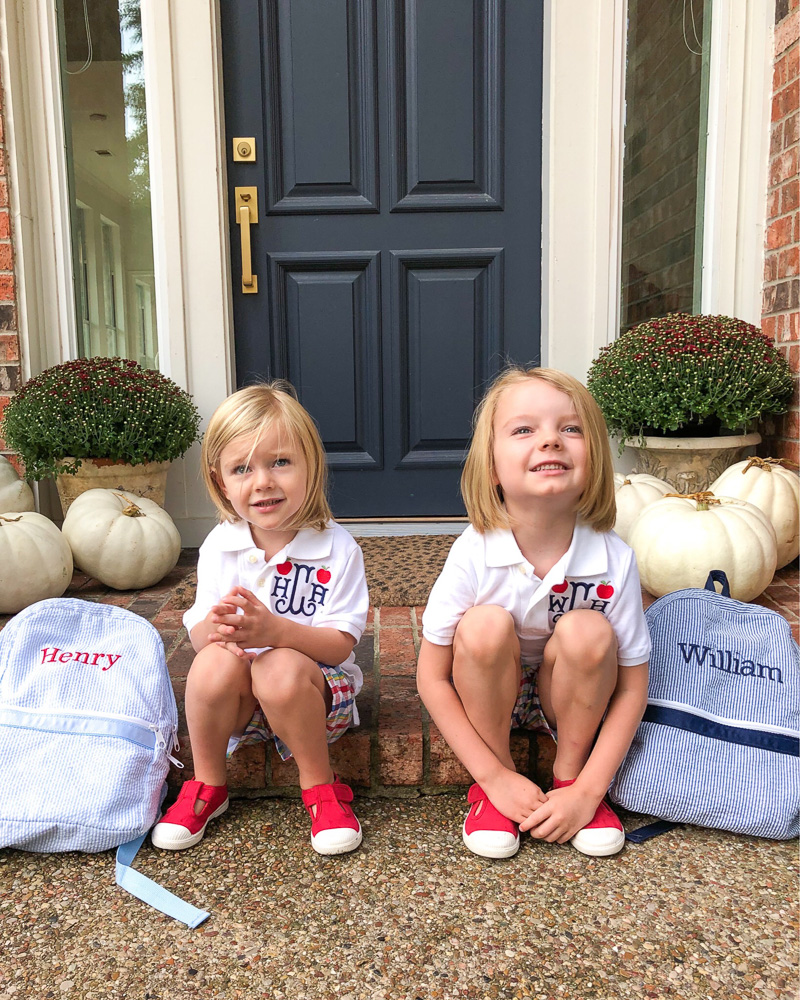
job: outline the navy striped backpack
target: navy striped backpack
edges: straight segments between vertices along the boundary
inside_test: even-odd
[[[774,839],[789,839],[798,836],[800,804],[800,650],[785,619],[769,609],[731,599],[725,574],[714,570],[704,589],[684,589],[657,599],[645,613],[652,639],[648,704],[643,719],[609,792],[612,800],[623,808],[678,823],[685,823]],[[714,579],[722,584],[722,595],[714,589]]]

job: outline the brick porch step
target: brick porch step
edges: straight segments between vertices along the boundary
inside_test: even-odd
[[[415,662],[421,634],[422,607],[380,607],[371,609],[368,625],[355,654],[366,680],[358,700],[361,726],[342,737],[331,749],[332,763],[340,775],[365,795],[411,795],[436,792],[466,786],[471,780],[428,717],[415,689]],[[193,773],[190,747],[183,708],[186,679],[194,654],[181,621],[184,610],[193,603],[197,550],[184,550],[175,569],[158,585],[143,591],[116,592],[76,571],[66,596],[122,606],[150,620],[162,635],[179,712],[181,749],[178,755],[185,765],[184,770],[173,769],[169,778],[174,788]],[[229,763],[229,788],[238,796],[298,795],[294,762],[282,763],[274,748],[263,745],[239,749]],[[512,749],[518,768],[541,783],[549,781],[555,747],[549,737],[516,730],[512,735]],[[785,615],[798,639],[798,561],[780,571],[758,602]],[[0,616],[0,629],[10,618]],[[646,594],[645,604],[653,600]]]
[[[364,675],[364,686],[357,699],[361,724],[341,737],[330,749],[333,768],[362,794],[398,796],[466,787],[473,780],[453,754],[425,710],[416,691],[415,668],[421,630],[422,607],[383,607],[371,609],[367,628],[356,650],[356,660]],[[294,761],[282,762],[274,747],[262,744],[238,749],[228,763],[228,783],[233,795],[299,795]],[[186,678],[194,653],[185,634],[176,636],[172,649],[168,649],[168,664],[179,709],[181,750],[178,755],[186,766],[183,772],[173,769],[170,782],[177,784],[192,772],[191,753],[182,707]],[[551,738],[518,730],[512,737],[512,749],[519,769],[546,781],[552,773],[553,744]],[[180,619],[169,599],[152,620],[160,630]]]

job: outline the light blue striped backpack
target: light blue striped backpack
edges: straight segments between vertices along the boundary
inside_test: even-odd
[[[785,619],[772,610],[730,599],[725,574],[715,570],[704,589],[684,589],[658,599],[645,612],[653,643],[647,710],[610,790],[610,798],[625,809],[669,820],[775,839],[788,839],[798,836],[800,807],[800,650]],[[723,594],[717,594],[712,580],[722,583]]]
[[[209,915],[189,905],[130,867],[135,855],[161,810],[172,748],[177,747],[177,710],[165,660],[163,643],[156,629],[142,617],[118,607],[73,599],[56,598],[33,604],[16,615],[0,633],[0,788],[0,846],[37,852],[74,851],[100,852],[117,846],[116,882],[137,897],[195,928]]]

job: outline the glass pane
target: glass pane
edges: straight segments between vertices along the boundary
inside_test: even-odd
[[[621,325],[623,330],[641,321],[675,311],[698,312],[700,292],[708,66],[711,8],[710,0],[694,0],[657,4],[647,0],[629,0],[626,71],[622,229],[622,304]]]
[[[125,356],[151,367],[158,367],[152,232],[140,0],[59,0],[62,41],[64,112],[73,203],[73,251],[79,349],[81,355]]]

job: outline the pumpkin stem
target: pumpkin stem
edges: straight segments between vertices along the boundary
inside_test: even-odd
[[[664,495],[667,497],[681,497],[695,501],[697,511],[703,511],[708,510],[710,505],[721,505],[721,500],[715,497],[711,491],[698,491],[698,492],[686,494],[676,493],[668,493]]]
[[[121,512],[124,516],[137,517],[146,516],[142,510],[137,505],[122,494],[114,491],[114,495],[121,499],[126,505]]]
[[[4,521],[10,523],[15,523],[23,519],[21,514],[19,517],[13,518],[7,517],[3,515],[0,515],[0,522]]]
[[[742,474],[746,474],[750,468],[756,467],[760,469],[765,469],[771,473],[773,465],[784,466],[790,468],[800,468],[797,463],[785,458],[770,458],[762,459],[756,456],[752,456],[749,460],[745,468],[742,469]]]

